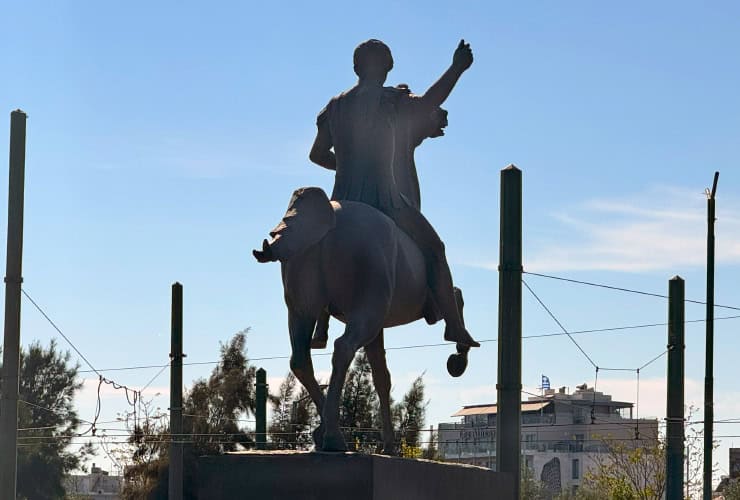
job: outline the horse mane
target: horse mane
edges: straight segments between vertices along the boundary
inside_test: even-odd
[[[274,259],[284,262],[316,244],[336,225],[336,217],[332,205],[323,189],[316,187],[305,187],[296,190],[292,195],[286,213],[279,224],[270,233],[272,240],[269,244]]]

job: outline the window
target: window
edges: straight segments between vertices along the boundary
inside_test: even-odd
[[[524,442],[525,440],[525,448],[529,450],[537,448],[536,444],[537,434],[535,433],[528,433],[523,437],[525,437]]]
[[[585,423],[585,410],[581,408],[575,408],[573,414],[573,423],[576,424],[581,424]]]
[[[575,442],[571,447],[571,451],[576,452],[582,452],[584,449],[584,443],[585,435],[583,434],[575,434],[573,435]]]
[[[580,463],[579,459],[573,459],[572,462],[572,479],[579,479],[580,477]]]

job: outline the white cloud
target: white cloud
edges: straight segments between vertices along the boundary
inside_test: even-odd
[[[706,197],[702,193],[674,187],[658,187],[632,196],[615,199],[602,199],[588,200],[549,216],[561,226],[557,240],[540,238],[533,234],[529,239],[529,247],[525,252],[525,269],[532,271],[596,270],[640,272],[704,266],[706,251]],[[716,252],[718,263],[740,263],[740,208],[730,200],[718,199]],[[484,267],[495,269],[495,264],[485,264]]]

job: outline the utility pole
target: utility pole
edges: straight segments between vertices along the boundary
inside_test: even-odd
[[[266,415],[267,393],[266,372],[263,368],[259,368],[256,373],[256,410],[255,414],[256,424],[256,448],[263,451],[266,447]]]
[[[684,450],[684,359],[685,344],[684,325],[685,288],[683,279],[677,276],[669,280],[669,308],[667,380],[666,443],[666,500],[682,500],[684,476],[683,472]]]
[[[496,471],[511,474],[514,486],[514,500],[519,498],[521,474],[521,390],[522,322],[522,172],[515,165],[510,165],[501,171],[500,233],[499,288],[498,332],[497,418],[496,429]]]
[[[714,232],[715,220],[715,198],[719,172],[715,172],[711,190],[707,190],[708,199],[707,204],[708,208],[707,229],[707,257],[706,306],[705,389],[704,416],[703,500],[711,500],[712,496],[713,466],[712,456],[713,446],[713,362],[714,340],[714,278],[715,256],[715,236]]]
[[[25,152],[26,140],[26,114],[20,110],[11,112],[10,137],[7,247],[5,286],[5,314],[2,379],[2,396],[0,402],[0,499],[16,499],[17,459],[18,397],[19,387],[21,298],[24,201]]]
[[[170,357],[171,361],[170,368],[170,431],[171,437],[169,451],[169,463],[168,496],[169,500],[183,500],[183,451],[182,396],[182,369],[184,356],[183,351],[183,288],[181,284],[176,282],[172,286],[171,347]]]

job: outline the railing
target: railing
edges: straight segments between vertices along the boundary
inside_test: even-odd
[[[582,453],[603,453],[607,451],[607,447],[604,441],[596,439],[587,440],[531,441],[522,440],[522,450],[526,452]],[[494,438],[467,441],[462,439],[450,439],[440,435],[439,450],[443,456],[449,459],[491,456],[496,456],[496,443]]]

